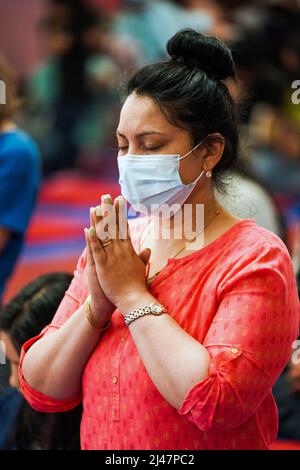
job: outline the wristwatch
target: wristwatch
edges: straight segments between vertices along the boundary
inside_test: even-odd
[[[167,312],[166,308],[161,304],[153,302],[149,305],[143,306],[129,312],[124,318],[125,323],[127,326],[133,321],[142,316],[149,314],[157,315],[161,315]]]

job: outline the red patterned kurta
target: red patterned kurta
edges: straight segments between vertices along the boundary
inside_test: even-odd
[[[22,377],[22,361],[27,348],[43,334],[49,334],[64,323],[85,300],[88,294],[88,287],[85,273],[86,259],[85,253],[80,257],[73,280],[51,324],[41,334],[24,345],[20,367],[21,386],[25,397],[36,410],[48,412],[72,409],[82,399],[84,408],[81,427],[81,449],[164,449],[267,449],[276,436],[278,419],[276,406],[271,391],[272,386],[291,356],[293,340],[298,336],[299,314],[299,302],[293,269],[287,249],[279,238],[250,219],[239,221],[220,237],[202,249],[178,259],[171,258],[165,267],[153,281],[150,290],[157,300],[166,306],[169,313],[183,329],[205,346],[212,359],[208,377],[195,384],[187,393],[178,411],[169,404],[158,391],[147,373],[121,313],[117,309],[113,315],[111,328],[105,332],[86,365],[82,379],[82,394],[71,400],[57,400],[46,396],[31,388]],[[142,222],[134,222],[131,229],[136,250]]]

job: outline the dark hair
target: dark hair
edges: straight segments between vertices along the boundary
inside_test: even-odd
[[[140,70],[128,81],[125,92],[125,98],[133,92],[138,94],[151,97],[171,123],[190,131],[195,145],[211,133],[220,133],[225,140],[225,147],[222,157],[212,171],[213,180],[219,190],[224,190],[224,183],[221,178],[225,171],[233,169],[237,166],[238,143],[239,139],[237,109],[227,87],[222,81],[227,78],[235,78],[235,67],[230,48],[219,40],[211,36],[205,36],[191,29],[183,29],[176,33],[167,43],[167,50],[172,59],[148,65]]]
[[[40,333],[43,328],[50,323],[72,279],[72,275],[67,273],[50,273],[41,276],[24,287],[16,296],[0,309],[0,330],[5,331],[19,353],[23,343]],[[14,429],[6,445],[7,449],[15,448],[19,450],[35,448],[50,449],[80,449],[80,424],[82,412],[82,406],[80,405],[70,411],[62,413],[41,413],[34,410],[24,401]]]
[[[20,353],[22,345],[29,339],[39,334],[44,327],[50,323],[72,279],[72,275],[67,273],[50,273],[41,276],[36,279],[22,288],[20,292],[1,308],[0,313],[0,329],[8,333],[10,338],[18,353]]]

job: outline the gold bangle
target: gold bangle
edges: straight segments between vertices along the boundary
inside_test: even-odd
[[[86,300],[85,303],[85,310],[86,316],[91,326],[95,329],[100,332],[102,332],[108,329],[111,325],[111,318],[108,322],[104,327],[102,327],[96,323],[92,315],[90,303],[91,299],[91,296],[89,295]]]

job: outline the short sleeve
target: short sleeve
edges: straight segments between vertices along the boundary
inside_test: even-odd
[[[26,230],[36,199],[40,180],[40,168],[39,153],[33,142],[29,141],[24,136],[24,142],[20,137],[15,145],[11,145],[1,150],[0,159],[0,225],[17,233],[23,235]]]
[[[266,244],[260,247],[259,253],[246,256],[228,271],[228,275],[218,285],[218,305],[215,316],[207,333],[204,343],[211,359],[208,377],[197,383],[187,392],[181,405],[177,411],[182,415],[186,415],[201,431],[221,430],[226,431],[239,426],[251,416],[270,392],[273,385],[288,361],[292,352],[292,342],[298,337],[299,323],[299,303],[292,264],[287,251],[280,246],[270,246]]]
[[[22,369],[24,358],[28,349],[37,341],[46,335],[61,327],[76,311],[84,301],[88,294],[87,285],[84,273],[86,262],[86,251],[85,249],[78,261],[72,281],[51,323],[43,329],[41,333],[35,337],[27,341],[22,347],[19,366],[19,373],[20,385],[23,395],[29,403],[35,410],[43,412],[61,412],[69,410],[77,406],[80,402],[82,397],[80,395],[67,400],[58,400],[48,396],[32,388],[25,380],[22,373]]]
[[[73,278],[57,311],[53,318],[50,326],[58,327],[62,326],[75,311],[83,304],[89,292],[88,287],[87,279],[85,273],[86,264],[87,260],[86,255],[86,248],[79,258],[75,269]]]
[[[32,388],[25,380],[22,374],[22,368],[25,355],[27,350],[37,341],[43,337],[45,333],[50,329],[47,326],[40,334],[32,338],[23,345],[20,358],[19,367],[19,373],[20,385],[22,393],[26,400],[34,410],[41,412],[50,413],[63,412],[68,411],[76,407],[80,403],[82,399],[81,394],[77,396],[70,399],[66,399],[62,400],[55,399],[44,394],[39,391]]]

